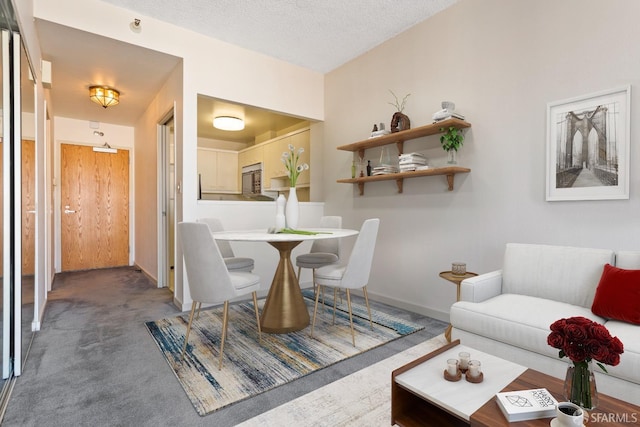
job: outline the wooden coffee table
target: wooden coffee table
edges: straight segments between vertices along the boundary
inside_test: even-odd
[[[590,427],[597,426],[628,426],[640,424],[640,407],[598,392],[598,403],[596,408],[587,414],[588,418],[586,425]],[[509,423],[503,415],[493,397],[471,416],[470,423],[471,427],[519,427],[523,426],[532,427],[549,427],[550,418],[540,419]],[[528,369],[507,386],[503,391],[512,391],[545,387],[559,402],[566,400],[563,395],[563,385],[564,381],[532,369]]]
[[[511,391],[545,387],[559,401],[564,401],[562,380],[461,345],[457,340],[397,369],[392,372],[391,424],[403,427],[420,426],[452,426],[503,427],[543,426],[548,427],[552,418],[547,418],[509,423],[500,410],[495,400],[495,394],[500,391]],[[589,413],[588,426],[625,426],[636,425],[640,419],[640,407],[603,394],[598,393],[598,407]],[[448,382],[443,377],[446,358],[457,358],[458,351],[469,351],[472,358],[478,358],[483,364],[484,381],[479,384],[468,383],[463,377],[459,382]]]

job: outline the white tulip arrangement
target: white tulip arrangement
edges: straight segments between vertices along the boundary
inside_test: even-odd
[[[289,151],[283,152],[281,159],[285,166],[287,171],[287,175],[290,181],[290,186],[295,188],[299,174],[305,170],[309,170],[309,165],[306,163],[298,164],[299,159],[301,154],[304,152],[304,148],[301,147],[296,150],[293,145],[289,144]]]

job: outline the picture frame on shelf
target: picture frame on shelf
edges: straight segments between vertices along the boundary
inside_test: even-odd
[[[546,201],[629,199],[630,103],[631,85],[627,86],[553,102],[547,103],[546,182]]]

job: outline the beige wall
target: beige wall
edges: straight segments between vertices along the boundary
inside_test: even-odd
[[[638,136],[640,67],[638,22],[640,3],[634,0],[591,1],[464,0],[326,76],[325,166],[324,175],[326,214],[343,214],[346,227],[357,227],[367,217],[381,217],[381,227],[369,292],[445,319],[455,298],[455,286],[437,277],[439,272],[451,268],[451,261],[466,261],[470,271],[485,272],[500,268],[505,242],[525,242],[640,250],[640,188]],[[630,200],[545,202],[546,103],[617,87],[632,84]],[[386,103],[394,100],[388,88],[400,97],[411,92],[405,111],[414,127],[427,124],[443,100],[452,100],[472,124],[459,155],[459,164],[472,168],[470,174],[456,176],[455,191],[447,192],[444,177],[415,178],[404,182],[404,194],[397,194],[394,181],[367,184],[362,198],[351,185],[334,182],[350,175],[351,153],[334,150],[336,146],[365,139],[374,123],[390,121],[394,108]],[[445,161],[437,136],[405,143],[405,151],[424,151],[434,163]],[[376,161],[380,151],[367,151],[367,158]]]

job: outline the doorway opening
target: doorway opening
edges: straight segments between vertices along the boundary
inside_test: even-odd
[[[170,111],[161,121],[158,127],[158,194],[159,211],[158,229],[159,241],[158,256],[158,287],[167,287],[174,293],[175,273],[175,136],[173,111]]]

